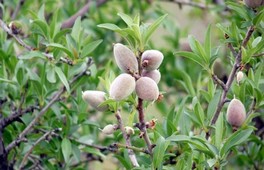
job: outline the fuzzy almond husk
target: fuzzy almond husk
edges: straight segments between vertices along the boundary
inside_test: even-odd
[[[114,45],[114,55],[116,63],[121,70],[126,73],[138,73],[138,64],[137,59],[135,55],[129,48],[122,44],[118,43]]]
[[[124,99],[128,97],[135,89],[136,84],[135,82],[135,78],[128,74],[126,73],[122,73],[124,74],[121,74],[117,77],[115,78],[110,87],[110,98],[115,99],[113,100],[119,101]]]
[[[239,127],[242,125],[246,118],[246,112],[245,108],[243,104],[240,100],[236,99],[232,99],[228,106],[227,110],[227,114],[226,116],[227,120],[232,126]]]
[[[142,62],[142,67],[146,70],[150,71],[153,70],[158,69],[162,62],[164,57],[162,53],[160,51],[156,50],[147,50],[143,52],[141,60]]]
[[[107,110],[108,107],[106,106],[102,106],[98,107],[101,103],[105,101],[105,95],[106,93],[101,91],[89,90],[82,92],[82,96],[83,100],[87,102],[89,104],[95,109],[99,111],[103,111]]]
[[[152,79],[158,84],[161,78],[161,74],[159,70],[153,70],[151,71],[143,70],[141,75],[144,77],[148,77]]]
[[[159,95],[159,90],[156,82],[150,78],[148,77],[142,77],[138,79],[136,83],[136,93],[138,96],[140,98],[144,100],[151,101],[153,101],[157,99]]]
[[[110,125],[106,125],[102,130],[103,133],[107,135],[111,135],[112,134],[116,131],[117,127],[117,125],[116,124],[112,125],[114,124],[108,124]]]
[[[244,73],[241,71],[239,71],[236,76],[236,79],[239,84],[242,80],[244,76]]]

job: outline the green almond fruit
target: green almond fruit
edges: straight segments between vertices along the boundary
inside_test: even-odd
[[[152,71],[143,70],[141,75],[144,77],[148,77],[152,79],[158,84],[161,78],[161,74],[159,70],[150,70]]]
[[[116,63],[121,70],[126,73],[138,73],[138,63],[137,59],[135,55],[129,48],[122,44],[118,43],[114,45],[114,55]]]
[[[130,75],[126,73],[122,73],[124,74],[121,74],[117,77],[114,80],[110,86],[110,92],[109,90],[110,96],[110,98],[115,99],[113,100],[119,101],[124,99],[128,97],[135,89],[136,84],[135,82],[135,78]]]
[[[101,91],[89,90],[82,92],[82,97],[84,101],[85,101],[89,104],[95,109],[99,111],[103,111],[107,110],[108,107],[106,106],[100,106],[99,108],[99,105],[105,101],[105,95],[106,93]]]
[[[140,98],[144,100],[151,101],[157,100],[157,99],[159,95],[159,90],[156,82],[150,78],[148,77],[142,77],[138,79],[136,83],[136,93],[138,96]]]
[[[158,69],[162,62],[164,57],[162,53],[160,51],[156,50],[147,50],[143,52],[141,60],[142,64],[142,66],[144,69],[149,71]]]
[[[236,99],[232,99],[228,106],[227,110],[227,114],[226,116],[228,123],[232,125],[232,126],[239,127],[242,125],[246,118],[246,112],[245,108],[243,104],[240,100]]]

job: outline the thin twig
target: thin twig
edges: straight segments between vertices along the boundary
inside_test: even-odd
[[[80,144],[85,146],[90,147],[97,149],[101,152],[108,151],[112,152],[116,152],[116,149],[112,147],[108,147],[94,144],[91,144],[85,143],[73,138],[69,138],[69,139],[74,141]]]
[[[5,118],[0,121],[0,130],[4,129],[7,126],[18,119],[18,118],[27,113],[31,113],[32,112],[35,110],[39,109],[39,107],[35,105],[31,106],[30,106],[23,110],[14,112],[9,116]]]
[[[52,130],[47,132],[42,136],[34,143],[26,154],[25,154],[19,167],[19,170],[21,170],[24,166],[25,163],[29,156],[32,152],[35,146],[39,144],[41,141],[46,140],[49,136],[53,136],[56,132],[57,131],[59,130],[57,129]]]
[[[227,45],[230,50],[235,58],[236,54],[237,56],[237,54],[232,44],[230,43],[227,44]]]
[[[24,4],[25,0],[19,0],[18,4],[17,4],[16,8],[13,13],[11,19],[14,20],[15,20],[20,9],[23,4]]]
[[[149,154],[148,150],[147,150],[144,148],[139,148],[134,146],[130,146],[119,143],[115,143],[111,145],[109,145],[114,147],[121,148],[130,149],[136,152],[140,152],[144,153]]]
[[[191,6],[194,7],[204,10],[209,8],[209,6],[205,4],[201,3],[199,3],[191,1],[176,0],[170,0],[170,2],[173,2],[178,4],[181,5]]]
[[[241,47],[240,49],[237,55],[236,54],[236,59],[231,71],[231,72],[228,78],[226,85],[225,84],[226,88],[223,91],[221,98],[219,102],[216,110],[212,119],[210,123],[210,125],[214,125],[216,122],[223,107],[224,103],[225,103],[227,94],[231,86],[233,81],[234,81],[235,75],[241,63],[242,53]],[[242,47],[245,47],[247,44],[251,36],[254,31],[254,26],[250,26],[242,43]],[[208,134],[207,136],[209,136]]]
[[[33,49],[32,47],[24,43],[24,41],[20,39],[17,35],[13,34],[12,30],[8,28],[8,26],[4,23],[2,19],[0,19],[0,25],[4,31],[8,33],[8,34],[14,38],[15,38],[16,41],[23,47],[29,51],[32,51]]]
[[[7,25],[0,19],[0,25],[4,31],[14,38],[15,38],[16,41],[23,47],[27,50],[29,51],[33,51],[36,49],[26,44],[20,37],[13,33],[11,29],[9,29]],[[61,56],[60,61],[69,65],[73,65],[73,63],[70,59],[62,57]],[[54,60],[53,54],[52,56],[51,54],[44,52],[41,53],[46,57],[46,58],[50,60]]]
[[[118,122],[119,127],[123,135],[123,137],[125,140],[126,141],[126,145],[130,147],[131,145],[130,139],[130,135],[127,134],[123,124],[120,112],[120,110],[117,110],[115,114],[115,116]],[[132,149],[128,149],[128,155],[133,166],[135,167],[139,167],[139,165],[136,158],[134,151]]]
[[[253,57],[260,57],[264,56],[264,52],[261,53],[253,55]]]
[[[21,139],[25,138],[25,136],[29,133],[30,133],[33,128],[38,122],[39,120],[47,111],[55,102],[57,102],[60,97],[66,90],[67,89],[63,86],[61,89],[56,92],[52,98],[45,107],[41,109],[41,110],[37,115],[30,123],[19,135],[17,139],[16,139],[12,142],[6,147],[7,153],[13,148],[19,144]],[[77,80],[81,77],[86,74],[87,68],[90,67],[91,63],[92,63],[91,59],[90,59],[87,64],[87,65],[86,69],[81,72],[81,73],[74,77],[70,83],[69,84],[71,85]]]
[[[151,142],[147,133],[145,121],[144,117],[143,104],[143,100],[139,98],[138,99],[138,104],[137,108],[139,116],[140,128],[141,133],[142,131],[143,138],[145,141],[150,155],[152,156],[152,152],[153,146],[151,143]]]
[[[227,89],[226,88],[226,86],[223,81],[222,81],[214,74],[212,74],[212,77],[215,82],[222,87],[223,90]]]
[[[83,7],[72,16],[62,23],[61,29],[62,28],[68,28],[72,27],[75,21],[79,16],[83,16],[88,12],[90,7],[93,2],[92,1],[88,1]],[[96,3],[97,6],[99,6],[105,3],[106,2],[108,1],[106,0],[97,0]]]

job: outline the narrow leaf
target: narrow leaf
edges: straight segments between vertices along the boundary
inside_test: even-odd
[[[55,70],[58,76],[64,85],[68,92],[70,92],[70,89],[67,79],[61,69],[62,68],[56,67],[55,66]]]
[[[72,152],[72,148],[70,140],[69,140],[66,138],[65,138],[62,140],[61,147],[64,159],[66,163],[69,162],[69,159]]]

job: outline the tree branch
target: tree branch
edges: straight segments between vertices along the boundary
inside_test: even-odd
[[[202,9],[203,10],[207,9],[210,7],[208,5],[201,3],[199,3],[191,1],[176,0],[170,0],[170,2],[177,3],[175,4],[190,6]]]
[[[227,89],[226,88],[226,86],[223,81],[222,81],[214,74],[212,74],[212,77],[215,82],[222,87],[223,90]]]
[[[138,99],[138,104],[137,108],[139,116],[139,120],[140,124],[139,127],[147,146],[149,154],[152,156],[152,152],[153,146],[151,143],[151,142],[147,133],[145,120],[144,119],[143,103],[143,100],[139,98]]]
[[[9,125],[13,122],[17,120],[18,118],[27,113],[33,112],[36,108],[36,110],[40,108],[39,107],[35,105],[31,106],[30,106],[23,110],[19,111],[17,111],[13,113],[9,116],[8,117],[1,120],[0,123],[0,130],[4,129],[5,127]]]
[[[19,170],[23,169],[25,163],[28,158],[32,152],[35,146],[41,142],[42,141],[48,139],[49,136],[54,136],[59,129],[55,129],[47,132],[42,136],[33,144],[29,150],[24,156],[22,161],[19,167]]]
[[[19,0],[18,4],[17,4],[16,8],[13,13],[11,19],[14,20],[15,20],[20,9],[23,4],[24,4],[25,0]]]
[[[19,44],[27,50],[29,51],[33,51],[36,50],[32,47],[26,44],[20,37],[13,33],[11,29],[0,19],[0,28],[1,26],[3,30],[15,39],[18,43]],[[73,65],[73,63],[70,59],[62,57],[61,56],[60,61],[69,65]],[[54,60],[54,59],[53,55],[43,52],[42,53],[46,58],[50,60]]]
[[[7,153],[13,148],[18,145],[21,141],[21,139],[25,138],[25,136],[29,133],[30,133],[33,128],[38,122],[39,120],[47,111],[60,97],[66,90],[66,89],[64,86],[54,94],[52,98],[47,104],[44,108],[42,108],[40,112],[37,115],[30,123],[19,135],[17,139],[12,142],[6,147]],[[88,68],[92,63],[91,57],[87,64],[87,65],[86,69],[81,72],[81,73],[74,77],[73,78],[71,82],[69,84],[71,85],[77,80],[84,75],[85,75]]]
[[[147,150],[144,148],[140,148],[133,146],[126,145],[119,143],[115,143],[109,146],[112,147],[121,148],[130,149],[136,152],[141,152],[147,154],[149,154],[148,150]]]
[[[118,122],[119,127],[123,135],[124,140],[125,138],[126,144],[127,146],[131,147],[130,137],[131,136],[127,134],[123,124],[120,112],[120,110],[117,110],[115,114],[115,116]],[[132,149],[128,149],[128,155],[133,166],[135,167],[139,167],[139,165],[136,158],[134,151]]]
[[[242,52],[241,47],[240,49],[237,55],[236,54],[236,59],[231,71],[231,72],[228,78],[226,85],[225,84],[226,88],[223,91],[221,98],[218,104],[217,109],[215,112],[213,117],[210,123],[210,125],[214,125],[216,122],[223,107],[224,103],[225,103],[227,94],[230,88],[235,77],[236,72],[240,65],[241,64]],[[254,31],[254,26],[250,26],[242,43],[242,47],[245,47],[247,44],[251,36]]]
[[[93,2],[92,1],[88,1],[85,6],[84,6],[72,16],[65,21],[63,22],[61,27],[62,29],[67,28],[68,28],[72,27],[75,21],[79,16],[83,16],[88,12],[90,7]],[[97,6],[99,6],[105,3],[106,2],[108,1],[106,0],[97,0],[96,3]]]
[[[253,57],[260,57],[264,56],[264,52],[261,53],[253,55]]]

